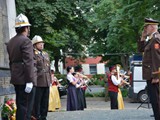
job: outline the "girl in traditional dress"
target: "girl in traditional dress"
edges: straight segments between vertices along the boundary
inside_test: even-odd
[[[59,94],[57,86],[58,87],[60,85],[57,79],[54,75],[54,71],[52,69],[51,72],[52,86],[50,88],[49,103],[49,105],[48,110],[51,111],[56,111],[56,110],[61,108],[61,103]]]

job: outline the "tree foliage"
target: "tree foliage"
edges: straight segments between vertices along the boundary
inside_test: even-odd
[[[16,0],[16,2],[17,14],[22,13],[23,13],[28,17],[31,24],[32,24],[31,31],[31,38],[35,35],[39,35],[44,39],[45,43],[45,49],[50,53],[51,57],[51,58],[55,60],[55,65],[58,65],[58,60],[63,59],[60,53],[60,50],[77,58],[79,57],[83,57],[84,56],[83,51],[85,51],[85,45],[89,44],[90,37],[89,33],[91,25],[86,16],[87,12],[89,12],[90,7],[94,1],[92,0],[85,1],[73,0],[28,0],[30,1],[22,0]],[[58,66],[54,66],[56,67],[56,71],[58,72]],[[79,53],[77,54],[71,54],[73,53]]]
[[[98,0],[16,0],[16,6],[18,14],[22,12],[28,17],[32,25],[31,30],[31,38],[36,34],[41,35],[45,41],[46,45],[45,49],[51,54],[51,57],[56,60],[56,64],[60,59],[64,60],[65,55],[70,55],[74,57],[79,58],[84,57],[84,53],[90,52],[88,53],[94,56],[101,55],[103,58],[103,60],[110,60],[110,64],[114,64],[118,63],[123,65],[127,67],[129,55],[137,52],[137,41],[140,37],[143,27],[145,17],[150,17],[155,19],[160,20],[160,1],[154,0],[151,1],[147,0]],[[62,58],[60,51],[61,49],[65,53]],[[119,53],[124,53],[122,54],[116,55]]]
[[[104,60],[109,59],[111,62],[111,64],[121,63],[123,66],[127,68],[128,62],[127,63],[130,54],[138,52],[137,51],[137,41],[140,37],[141,32],[143,27],[145,17],[149,17],[160,20],[160,17],[158,16],[160,8],[158,6],[160,2],[159,2],[155,0],[151,1],[145,0],[118,0],[120,1],[114,0],[101,0],[98,5],[94,7],[96,16],[95,14],[93,17],[97,16],[96,17],[95,21],[95,28],[99,31],[95,32],[94,39],[94,43],[89,46],[90,52],[94,52],[97,53],[102,54]],[[116,53],[126,53],[124,54],[119,54],[118,56],[114,55]],[[111,55],[106,55],[109,53],[114,53]]]

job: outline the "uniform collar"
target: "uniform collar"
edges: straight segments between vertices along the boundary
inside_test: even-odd
[[[153,35],[157,32],[153,32],[149,37],[149,39],[152,39],[153,37]]]
[[[44,52],[37,50],[39,49],[34,48],[34,49],[38,54],[42,54]]]
[[[147,42],[151,40],[152,39],[154,34],[158,32],[153,32],[151,35],[147,36],[145,41]]]

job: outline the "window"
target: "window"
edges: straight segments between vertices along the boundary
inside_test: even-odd
[[[97,74],[97,68],[96,64],[90,64],[90,74]]]
[[[105,73],[107,72],[111,72],[109,70],[109,67],[105,65]]]

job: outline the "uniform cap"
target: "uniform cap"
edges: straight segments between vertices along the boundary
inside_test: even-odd
[[[116,66],[112,66],[110,67],[109,68],[110,73],[112,70],[116,69]]]
[[[145,18],[145,26],[148,25],[158,25],[159,23],[160,22],[151,18]]]
[[[42,38],[40,36],[36,35],[35,35],[32,40],[32,43],[33,45],[37,43],[43,42]]]
[[[15,20],[15,28],[27,26],[31,26],[31,24],[29,22],[27,17],[21,13],[21,14],[18,15]]]

